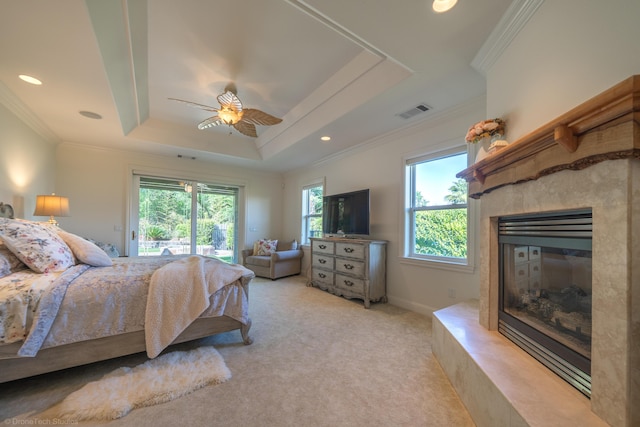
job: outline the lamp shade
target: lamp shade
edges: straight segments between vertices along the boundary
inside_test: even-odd
[[[58,196],[54,194],[49,195],[37,195],[36,200],[36,206],[33,216],[47,216],[54,217],[52,216],[65,217],[70,215],[69,205],[69,201],[67,197]]]

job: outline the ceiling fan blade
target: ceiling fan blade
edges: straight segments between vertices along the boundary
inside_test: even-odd
[[[173,98],[167,98],[170,100],[180,102],[196,108],[202,109],[207,111],[216,112],[217,110],[216,108],[209,106],[192,102],[184,100]]]
[[[216,97],[218,101],[222,107],[228,107],[234,109],[238,111],[242,111],[242,104],[238,97],[232,92],[228,91]]]
[[[253,124],[262,125],[268,126],[277,124],[283,121],[281,119],[273,116],[260,110],[254,109],[245,109],[243,115],[242,121],[245,121]]]
[[[209,118],[199,123],[197,127],[201,130],[216,126],[223,124],[222,120],[216,115]]]
[[[253,137],[257,137],[256,126],[243,120],[240,121],[232,126],[241,133],[248,136]]]

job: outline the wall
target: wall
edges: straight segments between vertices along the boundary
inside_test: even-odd
[[[245,187],[246,218],[241,227],[244,231],[240,249],[251,246],[257,238],[280,235],[282,211],[282,178],[280,174],[267,173],[197,160],[95,148],[68,143],[61,143],[56,152],[56,191],[70,199],[72,217],[59,219],[60,227],[80,235],[115,244],[122,254],[130,234],[128,227],[128,203],[131,185],[131,170],[157,171],[174,177],[240,185]]]
[[[369,188],[371,192],[371,238],[387,240],[387,293],[390,303],[429,315],[435,310],[469,298],[479,298],[479,280],[476,272],[467,273],[434,268],[424,264],[420,265],[404,263],[401,257],[401,241],[404,163],[405,157],[465,144],[464,139],[466,131],[471,124],[485,118],[484,110],[485,100],[483,96],[453,111],[437,113],[406,129],[382,137],[335,157],[306,168],[285,175],[285,190],[284,235],[300,237],[301,224],[300,211],[302,186],[319,177],[325,177],[325,195]],[[305,272],[309,262],[309,251],[306,247],[304,261]],[[448,296],[450,288],[456,295],[455,299]]]
[[[633,74],[640,73],[640,51],[636,41],[640,39],[640,27],[635,22],[640,14],[640,3],[636,0],[618,0],[614,2],[601,2],[594,0],[545,1],[487,72],[487,90],[486,109],[480,106],[472,113],[451,113],[458,116],[442,122],[426,121],[419,127],[372,141],[359,149],[305,169],[287,174],[285,196],[286,205],[284,231],[286,235],[300,232],[299,210],[301,186],[320,176],[326,177],[326,193],[335,193],[363,188],[372,188],[372,237],[389,241],[387,287],[390,301],[394,304],[425,313],[470,298],[477,298],[479,282],[477,270],[472,274],[459,273],[422,266],[403,264],[399,258],[400,247],[402,172],[401,159],[407,153],[462,141],[469,124],[487,117],[502,117],[507,120],[507,139],[515,140]],[[455,292],[456,298],[448,298],[449,288]],[[307,251],[305,266],[309,263]]]
[[[41,194],[49,194],[55,190],[55,166],[53,161],[55,150],[55,145],[47,141],[28,126],[0,103],[0,201],[13,206],[16,217],[34,219],[32,215],[34,211],[36,195]],[[34,218],[38,220],[46,220],[46,218]]]
[[[487,72],[487,111],[489,115],[502,117],[507,120],[507,135],[509,140],[515,140],[634,74],[640,74],[640,26],[637,22],[640,15],[640,2],[636,0],[620,0],[604,2],[597,0],[563,0],[559,1],[545,1],[526,25]]]

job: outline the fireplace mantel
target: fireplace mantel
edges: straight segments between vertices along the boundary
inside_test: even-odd
[[[640,157],[640,75],[635,75],[623,81],[550,122],[458,173],[457,177],[465,179],[469,185],[469,197],[477,199],[483,195],[504,186],[536,179],[565,169],[578,170],[606,160]]]

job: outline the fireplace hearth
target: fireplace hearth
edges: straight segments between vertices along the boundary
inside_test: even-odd
[[[504,335],[587,396],[591,396],[592,284],[592,215],[590,210],[546,213],[501,217],[498,221],[500,257],[498,330]]]

